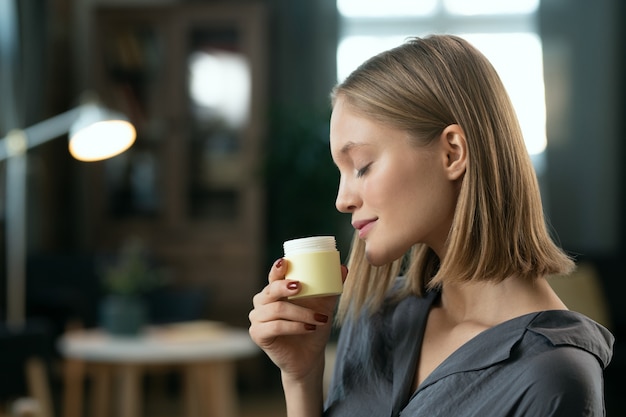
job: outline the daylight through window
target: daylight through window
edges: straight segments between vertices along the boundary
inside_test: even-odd
[[[541,40],[537,32],[536,21],[539,0],[521,0],[504,2],[500,0],[384,0],[337,0],[337,6],[341,16],[341,34],[337,52],[337,78],[341,81],[364,60],[377,53],[398,45],[411,36],[422,36],[433,33],[451,33],[464,37],[484,53],[497,70],[508,91],[520,121],[528,150],[538,171],[542,168],[543,154],[547,143],[545,129],[545,104],[542,51]]]

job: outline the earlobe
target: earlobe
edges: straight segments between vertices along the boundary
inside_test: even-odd
[[[454,124],[446,127],[443,131],[441,137],[442,141],[443,141],[446,154],[446,170],[451,180],[455,180],[461,178],[466,171],[467,157],[467,143],[465,134],[461,126]]]

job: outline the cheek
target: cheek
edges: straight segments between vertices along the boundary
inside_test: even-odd
[[[406,194],[407,189],[397,179],[397,177],[386,175],[386,173],[381,173],[377,178],[371,177],[367,178],[363,183],[362,188],[362,193],[364,200],[370,208],[379,212],[381,211],[386,212],[390,210],[394,210],[397,206],[397,202],[401,194]]]
[[[373,181],[369,179],[364,181],[362,187],[362,194],[364,199],[371,208],[377,209],[381,208],[381,202],[383,202],[387,199],[385,197],[387,193],[388,187],[386,187],[384,183],[380,182]]]
[[[413,186],[415,172],[410,172],[405,169],[402,169],[403,165],[396,163],[392,160],[380,160],[375,174],[365,177],[363,184],[363,194],[369,201],[370,205],[376,208],[382,209],[396,206],[395,202],[409,192]]]
[[[441,177],[433,174],[433,170],[423,169],[406,169],[402,174],[402,179],[398,181],[391,191],[389,197],[394,199],[396,203],[398,216],[402,215],[405,221],[417,228],[419,233],[428,233],[431,228],[439,229],[443,223],[447,223],[456,200],[452,190],[452,184]],[[412,229],[412,233],[417,232]]]

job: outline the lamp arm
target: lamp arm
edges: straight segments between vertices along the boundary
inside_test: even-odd
[[[25,136],[26,140],[25,147],[22,148],[24,152],[27,150],[43,144],[68,132],[72,124],[77,118],[80,111],[80,107],[76,107],[65,112],[35,124],[20,131]],[[0,161],[7,159],[15,153],[9,147],[11,133],[0,140]]]

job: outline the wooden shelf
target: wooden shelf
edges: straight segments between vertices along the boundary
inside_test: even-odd
[[[88,168],[89,244],[96,250],[116,250],[130,235],[142,238],[158,258],[173,269],[177,284],[199,287],[215,292],[214,319],[244,322],[262,270],[264,231],[264,190],[260,170],[265,129],[266,87],[266,14],[262,5],[253,3],[230,5],[214,4],[165,5],[140,7],[107,6],[95,10],[93,75],[96,90],[106,104],[126,113],[138,129],[137,143],[127,153]]]

